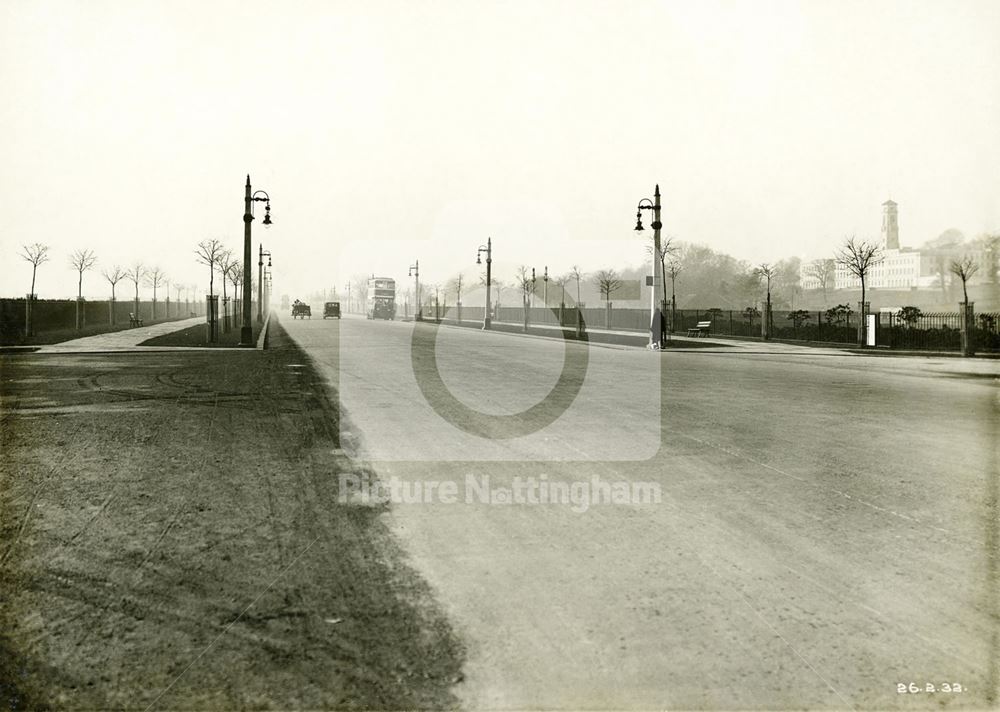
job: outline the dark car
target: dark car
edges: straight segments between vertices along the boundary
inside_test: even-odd
[[[292,318],[311,318],[311,309],[310,305],[300,302],[297,299],[292,306]]]
[[[341,318],[341,310],[339,302],[326,302],[324,305],[323,319],[331,317]]]

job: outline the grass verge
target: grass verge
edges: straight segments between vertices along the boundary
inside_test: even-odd
[[[33,336],[26,337],[19,333],[0,335],[0,346],[16,346],[47,345],[84,337],[127,330],[131,328],[126,317],[124,323],[87,325],[78,330],[74,328],[68,328],[37,331]],[[163,323],[188,319],[188,315],[164,319],[150,320],[145,320],[144,324],[148,326]]]
[[[179,347],[206,346],[211,346],[223,348],[236,347],[240,345],[241,330],[238,326],[225,333],[220,330],[216,344],[209,343],[207,337],[207,324],[198,324],[188,328],[152,338],[140,343],[141,346]],[[256,345],[262,324],[253,323],[253,341]]]
[[[340,502],[337,475],[362,470],[338,449],[339,414],[306,357],[275,322],[269,349],[86,355],[4,356],[0,362],[0,402],[4,418],[0,438],[0,689],[9,708],[320,708],[385,709],[448,708],[456,705],[449,688],[461,677],[462,650],[424,582],[411,570],[381,518],[382,509]]]

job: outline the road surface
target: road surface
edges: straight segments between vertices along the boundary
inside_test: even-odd
[[[431,585],[468,649],[464,680],[454,691],[468,708],[979,708],[996,705],[998,651],[997,588],[997,362],[857,356],[778,345],[739,345],[662,354],[441,326],[437,335],[437,373],[455,399],[484,414],[516,413],[546,399],[566,362],[581,371],[579,350],[590,356],[576,399],[551,396],[539,431],[518,435],[516,420],[498,418],[488,437],[467,431],[466,412],[451,401],[428,403],[427,349],[413,359],[413,324],[350,319],[281,322],[338,390],[349,419],[341,444],[351,455],[371,461],[382,480],[410,483],[409,500],[417,498],[413,483],[439,483],[426,502],[395,503],[388,518],[414,565]],[[659,487],[659,501],[503,504],[521,483],[590,483],[651,483]],[[441,497],[441,482],[456,482],[458,498]],[[484,481],[501,496],[483,496]]]

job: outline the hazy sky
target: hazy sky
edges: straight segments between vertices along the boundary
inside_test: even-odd
[[[661,184],[665,232],[755,261],[826,254],[848,233],[878,236],[881,203],[890,197],[900,204],[901,243],[912,247],[954,226],[970,236],[1000,227],[1000,1],[613,2],[516,0],[511,2],[187,2],[6,0],[0,4],[0,129],[4,138],[0,242],[4,295],[24,294],[30,285],[30,266],[16,257],[21,242],[49,243],[53,260],[40,269],[38,294],[50,298],[76,292],[68,255],[74,248],[92,247],[103,264],[157,263],[177,280],[207,286],[207,274],[193,262],[196,242],[215,236],[242,251],[243,186],[247,175],[272,196],[273,229],[254,223],[254,254],[259,237],[274,255],[276,291],[298,294],[313,286],[339,286],[354,273],[375,271],[402,279],[416,258],[426,281],[442,280],[462,268],[474,273],[475,248],[492,235],[501,277],[521,263],[562,272],[576,261],[586,269],[640,263],[644,254],[633,227],[636,202]],[[85,280],[85,294],[103,297],[109,290],[96,271]]]

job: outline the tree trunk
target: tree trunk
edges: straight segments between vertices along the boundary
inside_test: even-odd
[[[861,314],[860,337],[861,342],[860,344],[863,348],[867,343],[867,321],[865,309],[865,302],[866,290],[864,276],[861,279]]]
[[[79,272],[78,287],[78,295],[76,307],[76,329],[79,331],[82,325],[81,314],[81,307],[80,303],[82,298],[82,271]]]
[[[676,280],[674,275],[671,275],[671,281],[672,285],[671,290],[671,317],[670,330],[673,334],[676,328],[675,326],[676,318]]]

